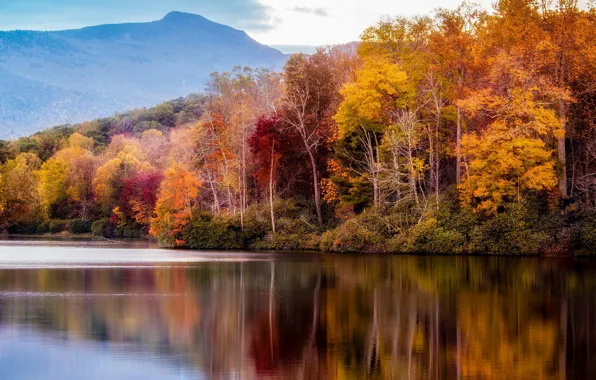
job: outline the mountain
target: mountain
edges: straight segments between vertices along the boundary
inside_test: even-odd
[[[93,26],[75,30],[45,32],[35,31],[16,31],[0,32],[0,138],[20,137],[50,126],[77,122],[110,115],[121,110],[154,105],[163,101],[203,90],[210,73],[214,71],[227,71],[238,65],[276,69],[282,66],[286,58],[280,51],[260,44],[241,31],[211,21],[198,15],[178,12],[172,12],[159,21],[150,22]]]

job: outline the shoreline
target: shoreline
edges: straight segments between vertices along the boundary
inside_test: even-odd
[[[500,253],[462,252],[446,253],[396,251],[369,251],[355,252],[350,250],[340,251],[327,251],[319,249],[305,248],[294,248],[290,249],[280,248],[260,248],[252,247],[234,248],[216,247],[203,248],[181,247],[168,247],[159,244],[155,238],[110,238],[100,237],[88,234],[57,233],[59,234],[0,234],[0,245],[4,242],[26,241],[37,242],[75,242],[85,243],[101,242],[119,244],[147,243],[151,246],[142,248],[163,249],[175,252],[193,251],[204,252],[214,251],[221,252],[232,252],[243,251],[256,254],[265,253],[312,254],[358,256],[382,256],[455,257],[504,257],[568,259],[579,258],[593,258],[591,254],[582,254],[577,252],[561,254],[539,253]]]

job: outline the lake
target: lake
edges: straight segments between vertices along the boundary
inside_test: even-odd
[[[0,241],[0,377],[4,379],[425,379],[587,379],[596,377],[596,272],[596,261],[587,260],[505,257],[431,257],[350,255],[329,255],[300,253],[195,252],[158,250],[144,243]]]

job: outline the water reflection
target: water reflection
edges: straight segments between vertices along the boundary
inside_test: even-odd
[[[0,270],[0,367],[4,378],[36,378],[34,374],[45,373],[44,378],[94,378],[325,379],[582,379],[595,377],[596,265],[592,262],[507,258],[397,257],[316,256],[315,260],[279,255],[262,262],[206,262],[168,266],[25,269]]]

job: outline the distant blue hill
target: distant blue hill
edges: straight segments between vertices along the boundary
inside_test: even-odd
[[[227,71],[238,65],[276,69],[282,66],[286,58],[280,51],[260,44],[241,31],[207,20],[201,16],[173,11],[161,20],[153,22],[94,26],[81,29],[51,32],[23,31],[0,32],[0,138],[20,137],[54,125],[74,123],[105,116],[127,109],[149,106],[193,92],[202,91],[210,73],[214,71]]]

